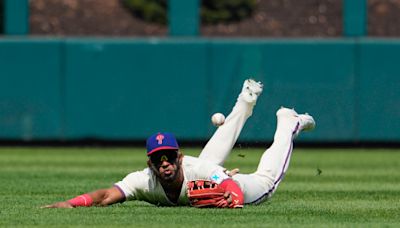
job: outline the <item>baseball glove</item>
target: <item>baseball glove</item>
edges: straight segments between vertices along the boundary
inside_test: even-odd
[[[191,206],[199,208],[212,207],[216,207],[221,208],[230,207],[228,202],[224,195],[226,191],[216,183],[211,181],[205,180],[196,180],[194,181],[189,181],[187,184],[187,193]]]

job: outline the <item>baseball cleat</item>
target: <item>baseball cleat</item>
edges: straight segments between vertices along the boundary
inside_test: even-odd
[[[260,82],[256,82],[256,81],[252,79],[248,79],[244,81],[241,94],[240,97],[245,101],[249,103],[255,103],[257,100],[258,96],[262,93],[263,89],[263,84]]]
[[[296,127],[293,132],[296,137],[301,131],[309,131],[315,128],[315,121],[313,117],[307,113],[303,114],[298,114],[294,109],[284,108],[286,107],[281,107],[277,112],[276,114],[278,118],[278,119],[283,118],[287,118],[291,119],[296,122]]]
[[[298,116],[300,120],[300,125],[301,131],[310,131],[314,129],[316,124],[315,125],[315,121],[313,117],[307,113],[303,114],[301,114]]]

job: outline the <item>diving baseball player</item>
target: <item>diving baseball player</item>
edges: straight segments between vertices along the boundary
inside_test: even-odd
[[[105,189],[101,189],[81,195],[69,200],[44,206],[46,208],[70,208],[82,206],[104,206],[130,200],[143,200],[155,205],[166,206],[176,206],[183,205],[239,208],[246,204],[256,204],[262,202],[274,193],[282,179],[288,167],[293,147],[293,141],[300,132],[313,129],[315,125],[314,119],[309,114],[297,114],[293,109],[281,108],[277,111],[277,125],[273,144],[263,153],[256,171],[250,174],[236,174],[228,175],[222,166],[232,149],[247,119],[251,116],[258,97],[262,93],[263,85],[259,82],[249,79],[244,82],[242,90],[232,111],[227,117],[224,124],[219,127],[203,149],[198,158],[183,155],[174,136],[170,133],[157,133],[151,136],[147,140],[148,167],[141,171],[132,172],[112,187]],[[202,195],[213,195],[207,192],[197,193],[209,187],[215,192],[218,188],[218,200],[201,200]]]

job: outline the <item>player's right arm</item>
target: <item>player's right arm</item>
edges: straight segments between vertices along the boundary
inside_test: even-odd
[[[72,208],[82,206],[87,206],[85,207],[94,206],[105,206],[124,201],[125,200],[125,196],[118,187],[114,186],[107,189],[100,189],[93,192],[87,193],[66,201],[58,202],[48,205],[43,206],[42,208]]]

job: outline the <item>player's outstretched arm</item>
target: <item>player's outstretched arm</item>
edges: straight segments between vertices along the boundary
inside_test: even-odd
[[[53,203],[53,204],[42,206],[42,208],[71,208],[83,206],[89,207],[92,206],[105,206],[120,202],[122,202],[125,198],[122,192],[116,187],[112,187],[107,189],[100,189],[93,192],[87,193],[66,201]]]

